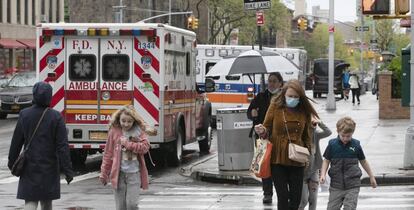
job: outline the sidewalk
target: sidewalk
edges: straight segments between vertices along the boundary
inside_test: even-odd
[[[360,140],[366,157],[370,164],[379,185],[414,184],[414,170],[403,170],[403,161],[405,138],[406,131],[409,124],[409,120],[378,120],[378,102],[374,96],[369,92],[361,96],[361,105],[353,105],[350,100],[346,101],[342,100],[336,102],[336,111],[325,111],[326,102],[325,98],[317,100],[316,108],[321,118],[333,133],[330,137],[321,140],[321,146],[322,154],[330,138],[336,137],[336,122],[340,117],[349,116],[356,120],[357,126],[353,137]],[[247,184],[260,185],[261,180],[251,175],[249,171],[219,171],[217,153],[211,156],[185,167],[181,168],[182,175],[190,176],[197,180],[213,182],[239,184]],[[363,172],[362,183],[365,185],[369,184],[369,179],[365,171],[361,168]],[[308,97],[312,92],[308,92]]]

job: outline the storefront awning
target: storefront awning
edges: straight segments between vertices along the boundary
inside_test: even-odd
[[[17,41],[26,46],[27,46],[27,48],[31,49],[35,49],[36,47],[36,40],[34,39],[18,39]]]
[[[27,46],[13,39],[2,38],[4,39],[0,39],[0,48],[13,49],[23,49],[28,48]]]

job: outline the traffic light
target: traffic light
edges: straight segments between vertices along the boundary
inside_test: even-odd
[[[189,18],[188,16],[187,23],[187,29],[193,29],[193,24],[194,16],[190,16]]]
[[[307,30],[308,26],[308,20],[306,18],[302,17],[300,17],[297,21],[297,25],[298,29],[303,31],[306,30]]]
[[[390,12],[390,0],[362,0],[362,14],[367,15],[372,15],[389,14]]]
[[[395,0],[395,14],[398,15],[404,15],[410,11],[410,4],[409,0]]]
[[[192,21],[193,19],[192,28],[193,30],[198,28],[199,20],[198,18],[193,17]]]

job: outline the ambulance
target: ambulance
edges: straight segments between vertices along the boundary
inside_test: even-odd
[[[37,80],[47,82],[53,86],[53,98],[50,106],[61,113],[65,120],[72,160],[76,163],[84,163],[88,154],[102,152],[105,146],[111,114],[125,105],[133,105],[138,112],[150,126],[154,126],[158,131],[157,136],[150,136],[149,140],[153,149],[161,149],[167,161],[172,165],[178,165],[182,159],[183,145],[197,141],[201,152],[208,152],[211,144],[211,129],[210,125],[211,111],[211,105],[205,95],[205,89],[212,91],[213,89],[199,88],[196,84],[195,62],[196,58],[196,36],[194,32],[162,24],[148,23],[101,23],[50,23],[37,25]]]

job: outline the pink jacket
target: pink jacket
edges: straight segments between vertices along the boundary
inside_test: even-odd
[[[120,168],[121,160],[121,147],[120,138],[122,135],[122,131],[120,128],[112,127],[109,131],[108,135],[108,139],[106,143],[105,150],[102,162],[100,179],[102,179],[108,182],[109,178],[114,189],[117,189],[118,185],[118,180]],[[143,131],[139,137],[138,142],[128,142],[126,146],[125,146],[127,150],[130,150],[137,154],[137,158],[139,162],[141,183],[141,188],[148,189],[148,171],[145,164],[144,154],[146,154],[149,150],[151,148],[146,135]]]

